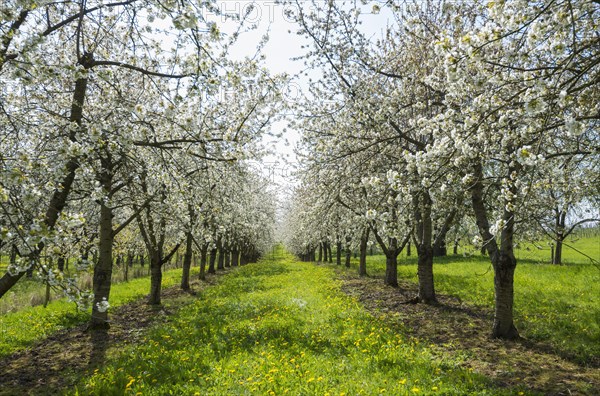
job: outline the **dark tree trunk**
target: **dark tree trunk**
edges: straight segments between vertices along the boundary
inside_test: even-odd
[[[435,234],[435,238],[433,244],[433,257],[439,257],[446,256],[447,254],[446,237],[454,222],[455,217],[457,212],[454,208],[447,216],[440,230]]]
[[[222,248],[218,250],[217,269],[220,270],[224,270],[224,261],[225,253]]]
[[[406,256],[409,257],[410,257],[412,253],[411,250],[411,243],[410,240],[407,244],[407,249]]]
[[[346,254],[345,266],[348,268],[350,268],[351,264],[351,257],[352,253],[351,246],[352,239],[350,236],[346,236],[345,240],[346,244],[346,250],[345,248]]]
[[[438,241],[433,245],[433,256],[436,257],[440,257],[447,256],[447,248],[446,244],[445,239],[442,239]]]
[[[352,252],[350,248],[348,246],[346,249],[345,262],[345,266],[348,268],[352,267],[351,266],[351,260]]]
[[[366,264],[367,250],[368,245],[369,229],[367,226],[363,232],[361,236],[360,244],[360,248],[359,271],[359,276],[367,276]]]
[[[208,251],[208,246],[207,244],[203,244],[201,250],[200,266],[199,277],[201,280],[205,280],[206,278],[205,274],[206,270],[207,259]]]
[[[565,229],[566,225],[566,211],[560,210],[557,208],[555,211],[556,221],[554,233],[555,235],[554,241],[555,243],[555,249],[553,257],[552,263],[557,265],[562,264],[562,257],[563,243],[566,237]]]
[[[377,240],[386,257],[386,269],[384,281],[385,284],[394,287],[398,287],[397,266],[397,258],[400,252],[402,251],[408,240],[408,236],[404,241],[400,247],[397,238],[388,238],[388,242],[387,247],[381,236],[377,232],[375,228],[372,229]]]
[[[494,275],[495,299],[495,311],[492,335],[494,338],[513,339],[519,338],[519,333],[514,325],[513,316],[514,286],[514,274],[516,267],[516,261],[515,256],[502,252],[496,262],[493,266],[495,270]]]
[[[385,280],[385,284],[394,287],[398,287],[397,266],[397,256],[396,252],[392,250],[388,250],[388,254],[386,254],[386,265]]]
[[[134,253],[130,251],[127,256],[127,266],[131,268],[133,267],[134,263]]]
[[[453,249],[453,254],[456,255],[458,254],[458,248],[459,244],[457,239],[456,241],[455,239]]]
[[[212,274],[216,273],[215,268],[215,264],[217,256],[217,248],[215,247],[210,251],[209,262],[208,271],[206,271],[210,274]]]
[[[18,253],[18,249],[16,245],[14,243],[11,247],[9,255],[9,264],[11,265],[15,265],[17,261]]]
[[[162,273],[162,254],[159,252],[154,252],[151,257],[150,263],[151,273],[151,283],[150,292],[148,300],[148,304],[151,305],[156,306],[161,304],[161,295]]]
[[[553,260],[553,264],[557,264],[558,265],[562,264],[563,241],[560,237],[555,240],[555,247]]]
[[[328,250],[329,258],[329,262],[332,263],[333,263],[333,259],[331,243],[327,243],[327,245],[326,245]]]
[[[113,244],[114,238],[112,225],[113,217],[113,213],[112,208],[108,206],[102,201],[100,205],[100,224],[99,237],[98,260],[94,267],[93,284],[93,288],[94,296],[90,326],[95,329],[109,328],[108,315],[108,310],[101,307],[109,301],[112,280],[113,258]],[[110,184],[103,186],[108,191],[110,191]]]
[[[187,232],[186,239],[186,248],[183,263],[183,267],[181,285],[181,289],[186,291],[190,290],[190,282],[189,284],[190,276],[190,272],[192,260],[193,250],[193,236],[191,232]]]
[[[319,263],[322,262],[323,250],[323,248],[322,243],[319,243],[318,252],[318,258],[317,262]]]
[[[33,277],[34,267],[35,266],[31,266],[27,269],[26,273],[26,277],[30,279]]]
[[[224,259],[224,266],[226,267],[230,267],[231,265],[231,254],[229,250],[228,249],[224,249],[225,258]]]
[[[340,241],[338,241],[336,247],[337,251],[336,252],[336,263],[337,265],[341,265],[342,249],[342,242]]]
[[[484,247],[489,254],[494,271],[495,305],[495,313],[492,334],[493,338],[512,339],[519,338],[519,334],[514,324],[513,316],[514,286],[514,272],[516,268],[516,261],[513,250],[514,218],[514,213],[506,209],[506,202],[504,206],[503,219],[506,223],[501,233],[501,246],[499,250],[495,237],[490,232],[488,216],[484,201],[483,171],[481,163],[477,163],[473,168],[476,181],[470,187],[473,208],[477,225],[484,243]],[[516,187],[510,185],[511,192],[516,195]],[[518,171],[512,167],[509,167],[509,173]]]
[[[419,301],[428,304],[437,302],[434,285],[433,266],[433,254],[431,246],[425,246],[421,249],[418,249],[418,268],[419,290],[418,297]]]
[[[437,301],[435,293],[433,271],[433,251],[432,247],[433,229],[431,214],[432,201],[428,191],[424,191],[419,195],[414,197],[413,202],[416,224],[417,235],[418,271],[419,290],[417,300],[424,303],[436,303]],[[437,238],[442,238],[439,234]]]
[[[327,242],[324,242],[322,243],[323,247],[323,260],[326,264],[328,261],[328,246]]]
[[[221,242],[220,237],[217,242],[218,256],[217,265],[217,269],[219,270],[223,270],[224,268],[224,253],[223,246]]]
[[[235,267],[238,266],[239,266],[239,251],[237,247],[234,247],[232,250],[231,265]]]

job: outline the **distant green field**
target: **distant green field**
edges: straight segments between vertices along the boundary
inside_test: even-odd
[[[517,250],[518,264],[515,276],[515,317],[517,327],[523,337],[550,343],[558,353],[575,357],[579,362],[585,362],[594,357],[600,356],[600,264],[595,264],[583,255],[569,248],[565,248],[564,257],[565,265],[546,264],[549,260],[549,251],[529,247]],[[434,278],[437,292],[458,297],[464,302],[487,309],[492,313],[494,296],[493,289],[493,271],[488,257],[479,255],[468,256],[452,255],[434,260]],[[595,238],[584,238],[568,244],[600,261],[600,237]],[[412,257],[399,259],[398,277],[417,283],[416,257],[414,252]],[[367,270],[370,275],[383,276],[385,268],[385,257],[381,255],[367,256]],[[357,268],[357,261],[353,259],[353,266]]]

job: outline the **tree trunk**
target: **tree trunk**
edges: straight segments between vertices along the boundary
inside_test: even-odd
[[[228,249],[224,249],[225,256],[224,261],[224,266],[226,267],[230,267],[231,265],[231,255],[229,250]]]
[[[192,260],[193,248],[193,236],[191,232],[187,232],[186,239],[186,248],[184,256],[182,276],[181,285],[182,290],[186,291],[190,290],[190,282],[189,284],[190,276],[190,272]]]
[[[556,244],[554,254],[554,259],[553,264],[557,264],[558,265],[562,264],[562,259],[563,243],[563,239],[557,238],[555,242]]]
[[[418,297],[419,301],[428,304],[437,302],[434,285],[433,268],[433,252],[431,246],[426,246],[422,249],[418,249],[418,270],[419,288]]]
[[[394,250],[389,249],[386,255],[386,265],[385,280],[385,284],[394,287],[398,287],[397,266],[397,254]]]
[[[352,252],[350,248],[348,246],[346,249],[345,262],[345,266],[348,268],[352,267],[351,266],[351,258]]]
[[[483,200],[484,192],[483,181],[483,171],[481,163],[477,163],[473,168],[476,180],[470,188],[473,209],[480,234],[484,242],[484,247],[490,257],[494,271],[495,307],[495,313],[492,334],[493,338],[513,339],[520,338],[513,320],[514,283],[514,272],[517,264],[514,255],[513,247],[514,221],[514,213],[506,210],[507,204],[504,205],[503,219],[506,224],[501,233],[501,246],[499,250],[495,237],[490,233],[490,229],[486,206]],[[510,191],[516,195],[517,191],[514,186],[509,186]],[[516,170],[509,166],[509,174]]]
[[[407,244],[407,249],[406,256],[409,257],[410,257],[412,253],[411,250],[411,243],[410,240]]]
[[[492,334],[493,338],[513,339],[519,338],[519,333],[514,325],[513,316],[514,286],[514,274],[516,267],[516,260],[513,256],[502,253],[494,266],[495,272],[494,276],[495,298],[495,314]]]
[[[102,201],[100,205],[100,224],[99,237],[98,260],[94,267],[93,282],[93,289],[94,295],[90,327],[94,329],[106,329],[109,327],[108,318],[108,311],[104,305],[108,303],[110,294],[112,278],[113,260],[113,244],[114,238],[112,225],[113,217],[113,213],[112,208],[108,206]],[[105,184],[104,188],[110,191],[110,185],[108,185],[109,189]]]
[[[231,265],[235,267],[238,266],[239,266],[239,250],[236,248],[235,247],[232,251],[232,260]]]
[[[210,252],[209,262],[208,271],[206,271],[210,274],[214,274],[216,272],[215,269],[215,264],[217,256],[217,249],[215,246]]]
[[[318,252],[318,258],[317,262],[319,263],[322,262],[323,250],[322,243],[319,243]]]
[[[433,256],[438,257],[447,256],[446,238],[447,234],[453,225],[457,210],[453,209],[447,216],[439,232],[435,233],[435,238],[433,244]]]
[[[436,257],[442,257],[447,255],[447,249],[445,240],[445,236],[440,239],[436,239],[436,243],[433,246],[433,256]]]
[[[419,195],[413,198],[418,243],[417,247],[418,259],[418,275],[419,291],[417,297],[418,301],[429,304],[437,302],[434,285],[433,268],[433,250],[432,246],[433,230],[433,225],[431,215],[432,202],[429,192],[425,190]],[[442,235],[438,235],[438,240],[442,239]],[[443,236],[445,239],[445,231]]]
[[[336,252],[336,263],[337,265],[341,265],[342,248],[342,244],[341,241],[338,241],[336,247],[337,251]]]
[[[16,245],[12,243],[9,255],[9,264],[11,265],[15,265],[17,260],[18,253],[18,249]]]
[[[328,261],[328,246],[327,242],[324,242],[322,243],[323,247],[323,260],[326,264]]]
[[[127,266],[131,268],[133,267],[134,263],[134,253],[130,251],[129,250],[127,257]]]
[[[352,252],[351,247],[352,238],[350,236],[346,236],[345,241],[346,245],[345,243],[346,249],[345,248],[346,255],[345,266],[348,268],[350,268]]]
[[[208,244],[203,244],[201,251],[200,266],[199,277],[202,281],[206,279],[205,273],[207,261],[208,248]]]
[[[326,248],[327,246],[329,257],[329,263],[333,263],[333,259],[331,243],[327,243]]]
[[[566,237],[565,233],[566,219],[566,211],[562,211],[557,208],[555,213],[556,221],[554,233],[555,237],[554,238],[555,245],[554,257],[552,263],[558,265],[562,264],[562,258],[563,242]]]
[[[150,294],[148,300],[148,304],[151,305],[156,306],[161,304],[161,293],[162,273],[162,269],[161,254],[156,254],[156,251],[152,256],[150,261],[151,273],[151,281]]]
[[[223,246],[221,242],[220,237],[217,242],[218,256],[217,265],[217,269],[219,270],[223,270],[224,268],[224,253]]]
[[[368,245],[369,229],[367,226],[363,232],[361,236],[360,245],[360,249],[359,272],[359,276],[367,276],[366,265],[367,249]]]

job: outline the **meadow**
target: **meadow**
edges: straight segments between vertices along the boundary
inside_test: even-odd
[[[570,240],[564,252],[563,265],[549,265],[550,253],[546,244],[526,244],[516,252],[518,262],[515,277],[515,322],[522,336],[528,339],[550,344],[556,353],[585,365],[595,359],[596,364],[600,355],[600,263],[600,236]],[[480,308],[491,314],[493,310],[493,271],[488,257],[466,247],[463,254],[434,258],[434,277],[437,292],[459,298],[463,303]],[[406,252],[399,258],[398,277],[417,284],[416,256],[406,257]],[[370,276],[383,276],[385,269],[385,255],[367,256],[367,270]],[[355,258],[351,264],[355,270],[359,266]],[[596,259],[593,263],[586,255]]]
[[[112,346],[101,366],[64,374],[72,387],[57,389],[66,394],[96,395],[129,394],[188,394],[192,395],[253,394],[289,394],[350,395],[392,394],[397,395],[432,394],[462,395],[535,394],[531,383],[498,381],[496,376],[486,377],[469,363],[475,357],[460,349],[450,353],[440,346],[407,332],[389,316],[368,309],[356,297],[345,294],[340,274],[354,274],[358,263],[353,259],[351,268],[299,262],[279,246],[257,264],[235,268],[215,280],[216,284],[201,288],[197,294],[182,294],[174,301],[165,300],[166,319],[147,330],[133,343]],[[565,249],[565,264],[560,266],[548,264],[547,252],[529,244],[518,251],[519,259],[515,281],[515,308],[516,324],[522,336],[532,341],[550,345],[555,354],[582,365],[596,367],[600,349],[600,268],[573,249]],[[77,311],[74,304],[61,299],[49,302],[48,307],[24,307],[0,316],[0,359],[36,345],[57,331],[83,323],[89,319],[89,313]],[[469,249],[464,254],[436,258],[434,266],[437,293],[451,296],[488,316],[490,325],[493,306],[493,274],[488,259]],[[148,276],[113,285],[110,304],[115,308],[145,297],[149,288]],[[399,278],[416,284],[416,257],[404,255],[399,260]],[[380,254],[367,257],[368,276],[374,281],[383,275],[385,260]],[[572,242],[574,247],[591,255],[600,254],[600,247],[596,236]],[[176,286],[181,276],[180,268],[165,271],[163,287]],[[583,384],[582,392],[590,392]]]
[[[150,331],[142,342],[113,353],[104,367],[98,369],[76,387],[74,393],[98,395],[123,394],[165,395],[170,394],[203,395],[301,395],[443,394],[454,395],[517,394],[519,389],[496,389],[488,379],[462,367],[460,361],[437,353],[429,347],[398,333],[385,321],[371,314],[355,300],[342,292],[333,268],[302,263],[279,250],[277,254],[256,264],[238,268],[219,280],[217,285],[207,289],[185,306],[165,324]]]

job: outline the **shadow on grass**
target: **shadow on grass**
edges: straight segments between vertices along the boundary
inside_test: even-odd
[[[148,341],[110,361],[103,377],[119,386],[127,383],[125,373],[141,370],[158,384],[171,384],[172,389],[189,384],[192,379],[202,378],[204,392],[210,393],[211,386],[218,385],[221,392],[234,394],[242,388],[222,388],[243,383],[248,374],[230,383],[226,378],[240,376],[238,364],[247,362],[253,378],[262,374],[255,371],[265,360],[265,350],[274,352],[276,361],[306,354],[309,361],[327,365],[320,370],[329,370],[340,362],[352,361],[347,367],[360,367],[366,380],[371,375],[385,373],[386,381],[400,380],[417,371],[432,373],[438,363],[428,359],[413,359],[414,346],[401,346],[411,358],[405,361],[392,354],[367,353],[357,344],[381,323],[365,312],[343,305],[339,312],[333,313],[325,294],[327,289],[316,288],[314,293],[292,297],[296,266],[273,262],[245,267],[225,278],[215,287],[203,293],[200,300],[181,311],[172,324],[154,329],[147,337]],[[343,337],[349,323],[342,319],[352,317],[352,337]],[[396,334],[383,332],[390,342],[396,342]],[[109,389],[104,381],[97,389]],[[227,369],[236,366],[236,375]],[[378,339],[377,344],[386,345],[385,341]],[[274,368],[269,364],[265,371]],[[361,331],[354,331],[359,326]]]

